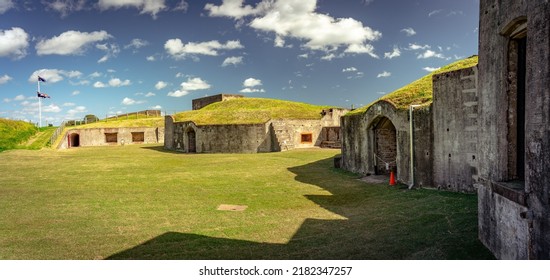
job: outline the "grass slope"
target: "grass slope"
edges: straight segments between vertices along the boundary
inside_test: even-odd
[[[160,145],[127,146],[82,148],[59,151],[44,149],[39,151],[17,150],[0,153],[0,259],[312,259],[484,259],[493,257],[477,239],[477,197],[473,195],[426,190],[408,190],[404,187],[389,187],[385,185],[373,185],[357,180],[355,176],[332,168],[333,157],[339,151],[318,149],[262,154],[183,154],[166,152]],[[248,205],[243,212],[217,211],[219,204]]]
[[[0,118],[0,152],[5,150],[14,149],[21,143],[25,142],[32,136],[37,132],[37,128],[32,124],[22,121],[17,121],[5,119]]]
[[[398,89],[363,107],[362,107],[347,114],[351,115],[364,113],[373,104],[381,100],[387,101],[394,105],[399,110],[406,110],[412,104],[417,104],[423,106],[431,104],[433,95],[433,84],[432,77],[434,75],[466,68],[477,65],[478,61],[478,56],[473,56],[466,59],[460,60],[443,67],[403,87]]]
[[[320,106],[297,102],[260,98],[241,98],[211,104],[199,110],[189,111],[179,113],[174,116],[175,120],[179,122],[184,121],[192,121],[199,125],[224,124],[251,124],[264,123],[271,119],[321,119],[320,113],[324,109],[330,108],[330,106]]]
[[[68,127],[71,128],[83,129],[90,128],[109,128],[132,127],[164,127],[164,117],[151,117],[144,115],[131,115],[127,117],[125,116],[118,118],[112,118],[88,124],[81,125]]]

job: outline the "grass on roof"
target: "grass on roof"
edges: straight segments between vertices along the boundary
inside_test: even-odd
[[[433,93],[433,83],[432,78],[434,75],[457,70],[471,67],[477,65],[478,61],[478,56],[473,56],[468,58],[454,62],[439,69],[403,87],[396,90],[365,106],[351,112],[348,115],[360,114],[366,112],[369,107],[380,100],[386,101],[392,104],[399,110],[404,110],[408,109],[409,105],[417,104],[421,106],[426,106],[432,103]]]
[[[98,121],[93,123],[68,127],[71,128],[77,129],[98,128],[104,128],[139,127],[164,127],[164,117],[154,117],[148,116],[144,115],[129,115],[128,117],[124,116],[117,118],[111,118]]]
[[[261,98],[241,98],[211,104],[199,110],[181,112],[173,116],[176,122],[191,121],[198,125],[211,125],[218,124],[222,125],[229,124],[255,124],[264,123],[271,119],[321,119],[321,110],[331,108],[330,106],[321,106],[289,101]]]

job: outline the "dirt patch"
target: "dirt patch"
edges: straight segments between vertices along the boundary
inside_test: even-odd
[[[244,205],[232,205],[222,204],[218,206],[217,210],[224,211],[242,211],[246,210],[248,206]]]

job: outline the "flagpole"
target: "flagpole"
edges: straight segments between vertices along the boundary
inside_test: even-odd
[[[37,84],[37,97],[39,101],[39,128],[41,128],[42,121],[41,120],[41,97],[39,96],[40,90],[40,79],[38,79]]]

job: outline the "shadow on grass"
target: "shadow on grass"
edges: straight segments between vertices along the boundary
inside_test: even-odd
[[[341,220],[306,219],[291,240],[285,244],[263,243],[211,237],[201,235],[172,232],[165,233],[137,246],[110,256],[109,259],[302,259],[493,259],[492,254],[477,240],[477,197],[472,195],[426,190],[409,190],[404,186],[390,187],[386,185],[370,185],[357,181],[356,176],[332,168],[332,158],[288,169],[296,175],[296,181],[319,186],[333,195],[306,195],[308,199],[322,207],[345,218]],[[155,150],[160,147],[150,147]]]
[[[156,145],[154,146],[143,146],[140,148],[144,149],[159,152],[171,154],[176,154],[185,155],[185,153],[177,151],[165,149],[163,145],[160,146]]]

